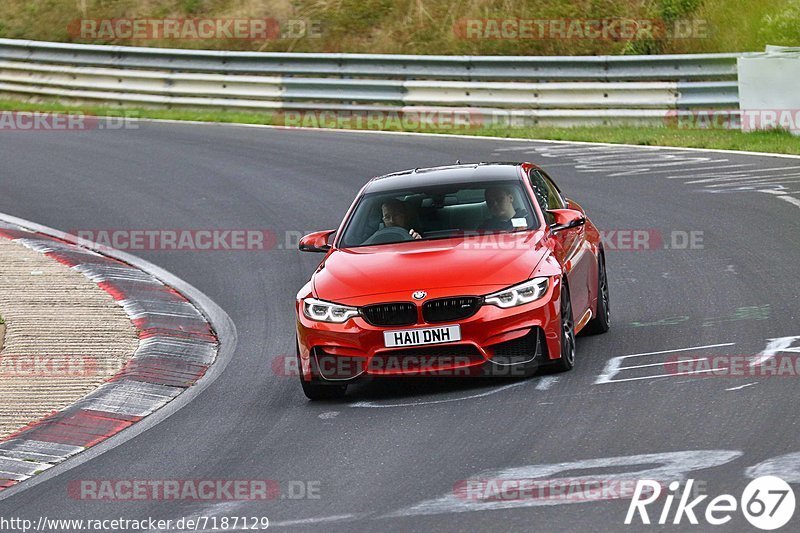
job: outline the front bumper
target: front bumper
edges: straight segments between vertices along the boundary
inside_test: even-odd
[[[370,325],[359,315],[342,324],[337,324],[313,321],[303,315],[300,300],[296,304],[298,349],[303,380],[320,379],[333,382],[346,382],[367,376],[492,376],[513,375],[524,367],[528,367],[537,357],[540,362],[560,357],[560,283],[551,283],[546,294],[535,302],[507,309],[485,304],[471,317],[457,321],[433,324],[422,321],[406,327],[383,327]],[[460,326],[462,340],[452,343],[395,348],[385,348],[383,332],[434,327],[456,324]]]

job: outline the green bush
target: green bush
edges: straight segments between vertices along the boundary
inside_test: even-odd
[[[658,8],[650,13],[651,17],[661,21],[666,28],[671,28],[678,20],[691,18],[703,0],[660,0]],[[622,51],[623,55],[660,54],[669,53],[671,44],[669,41],[669,37],[663,36],[659,38],[635,40],[628,42]]]
[[[659,9],[661,18],[667,23],[671,23],[679,19],[684,18],[692,14],[697,8],[701,4],[701,0],[661,0]]]

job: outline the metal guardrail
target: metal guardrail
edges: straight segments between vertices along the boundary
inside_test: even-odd
[[[213,107],[264,110],[410,111],[435,108],[467,107],[486,116],[517,116],[517,122],[567,125],[618,122],[657,122],[677,111],[695,108],[738,109],[737,58],[744,54],[636,56],[521,57],[495,56],[438,56],[272,53],[191,50],[71,44],[0,39],[0,93],[143,105]]]

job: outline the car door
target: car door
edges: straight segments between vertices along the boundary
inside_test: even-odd
[[[590,274],[593,270],[593,255],[585,234],[585,226],[581,225],[574,228],[565,229],[551,234],[557,244],[554,248],[556,257],[566,270],[570,289],[570,294],[574,317],[577,322],[586,312],[590,305]],[[537,201],[546,205],[543,209],[575,209],[583,212],[579,205],[568,202],[549,176],[539,169],[531,169],[531,184],[537,197]],[[546,214],[548,224],[552,224],[553,219]]]

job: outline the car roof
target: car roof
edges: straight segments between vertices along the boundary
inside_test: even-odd
[[[382,192],[422,186],[432,186],[444,184],[517,180],[521,178],[519,168],[522,163],[504,163],[486,163],[464,164],[426,168],[419,168],[397,172],[373,178],[365,188],[364,193]]]

